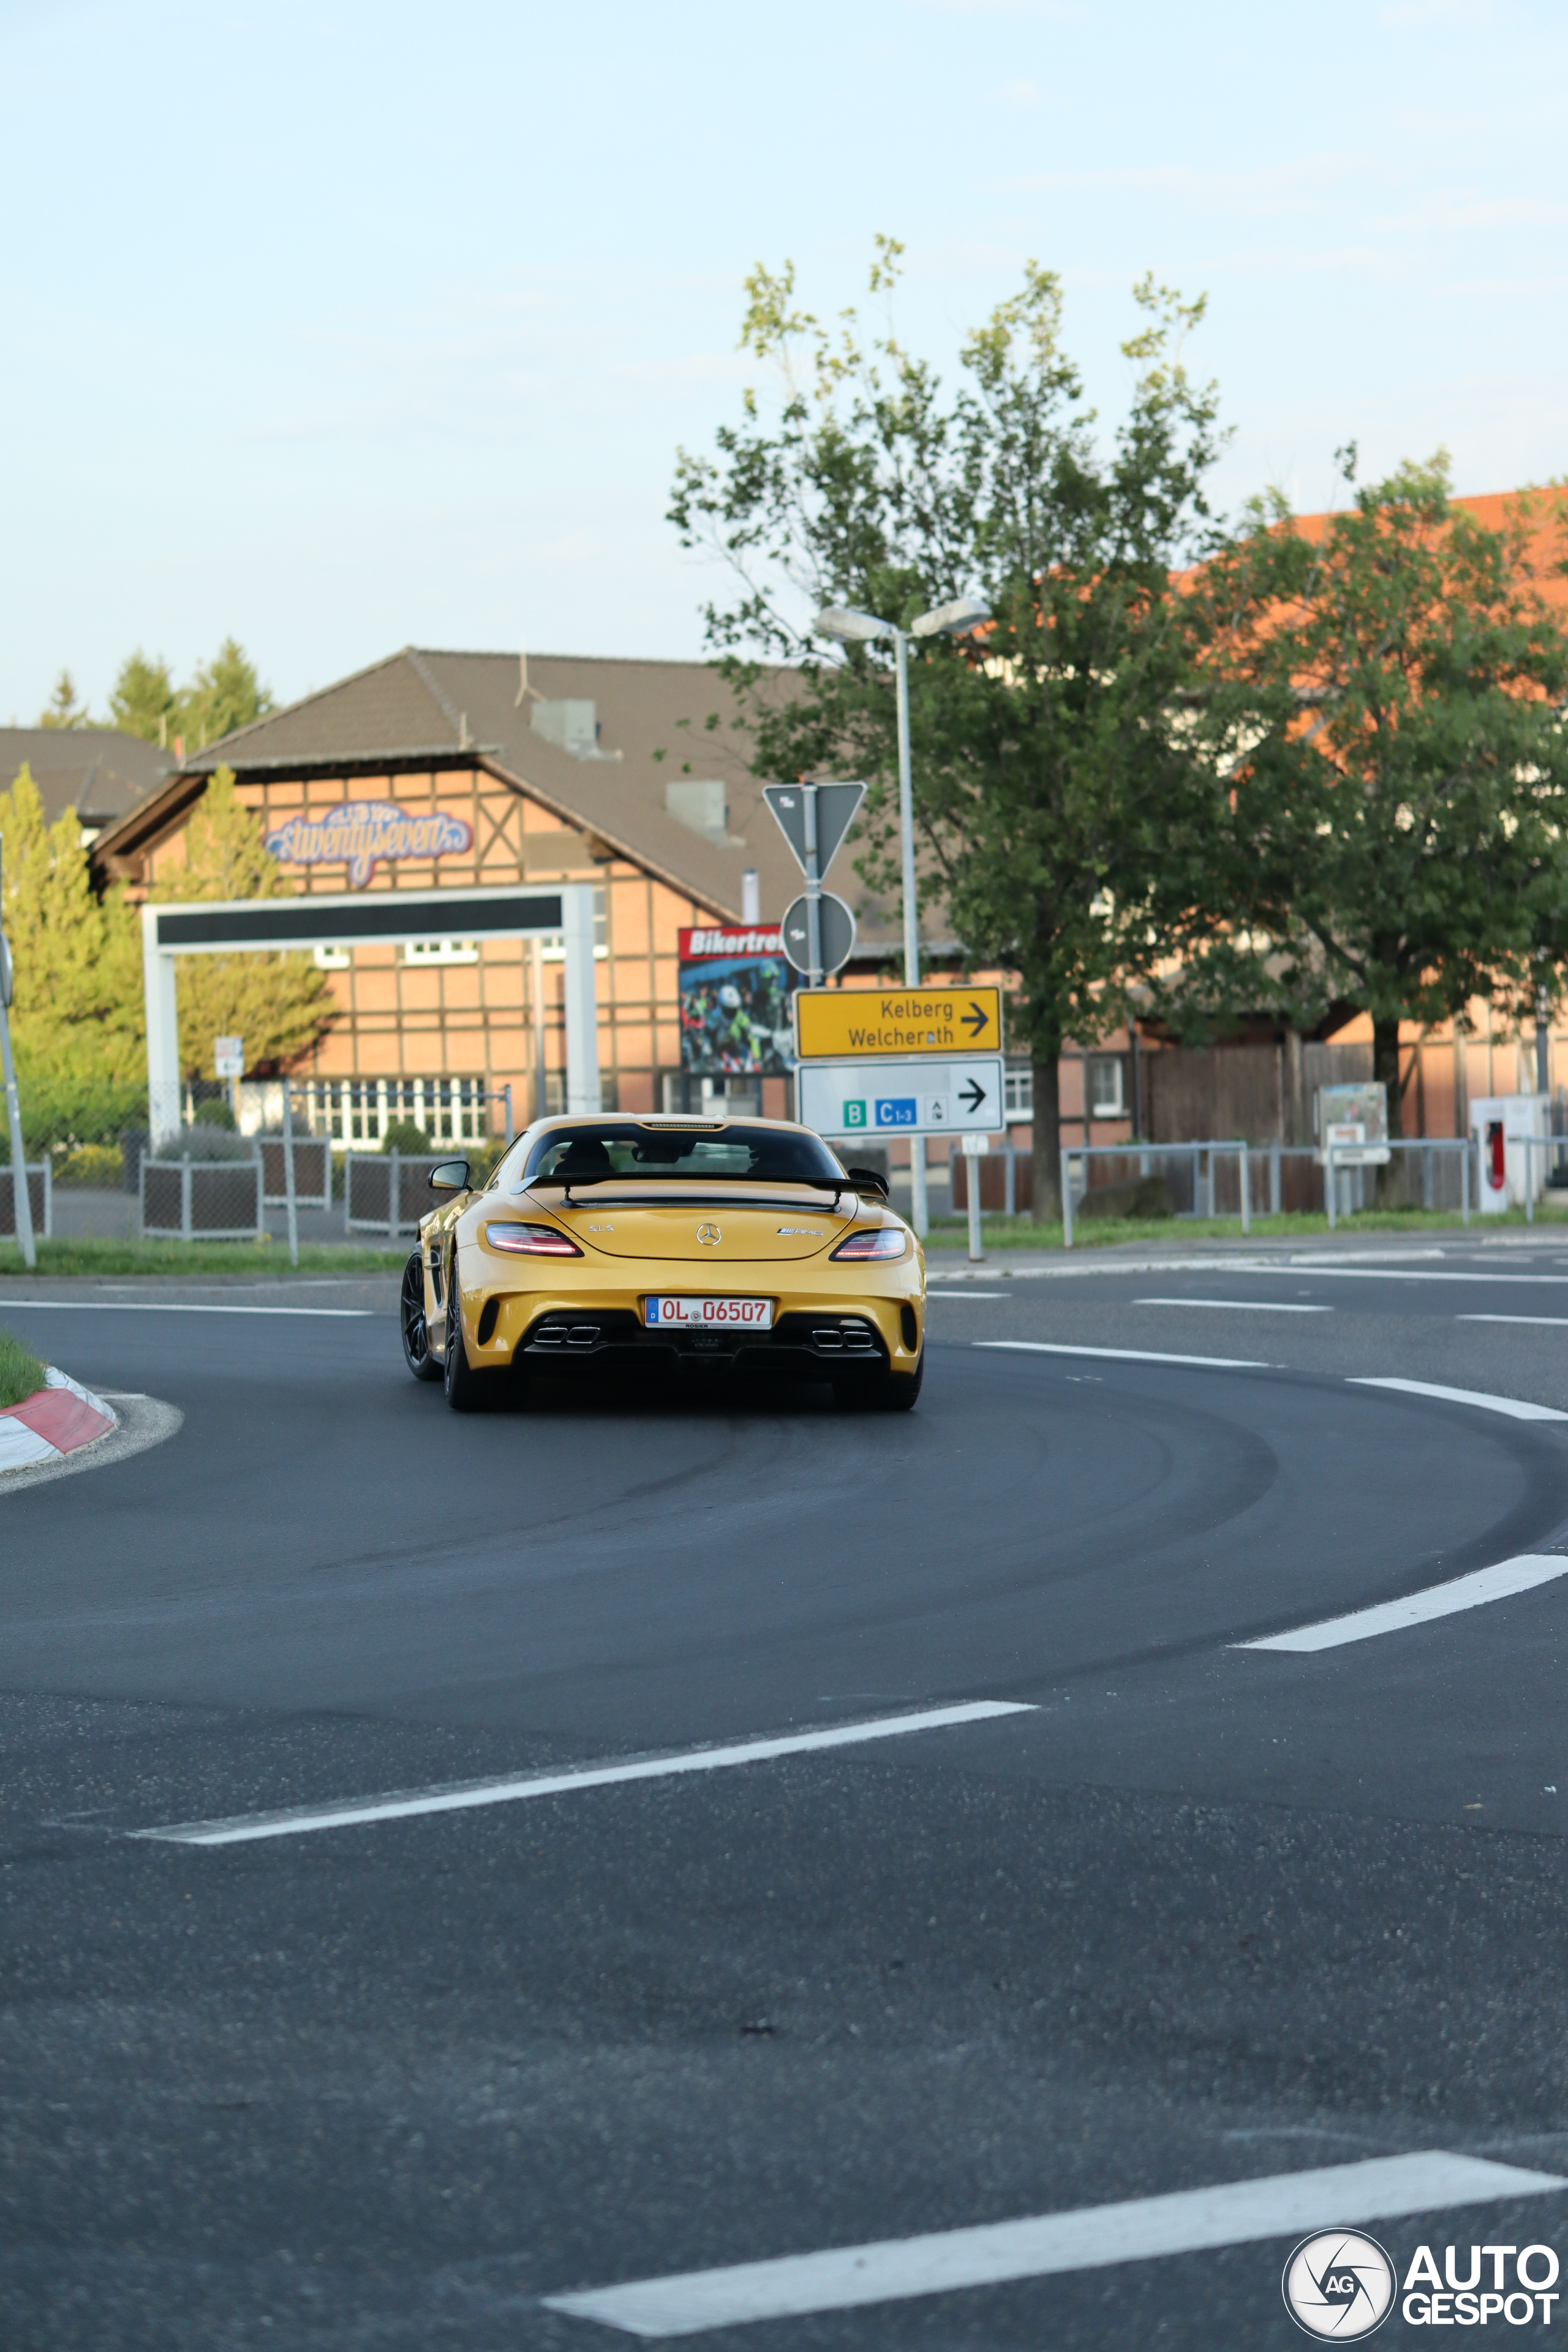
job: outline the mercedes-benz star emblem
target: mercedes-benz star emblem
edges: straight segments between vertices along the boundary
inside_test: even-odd
[[[705,1223],[697,1228],[697,1240],[704,1245],[716,1245],[721,1242],[721,1230],[716,1223]]]

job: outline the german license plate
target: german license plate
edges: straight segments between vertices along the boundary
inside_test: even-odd
[[[773,1301],[756,1298],[700,1297],[649,1297],[645,1303],[646,1324],[649,1327],[685,1328],[738,1328],[767,1331],[773,1325]]]

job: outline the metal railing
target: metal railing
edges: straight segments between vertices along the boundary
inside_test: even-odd
[[[52,1237],[52,1165],[47,1158],[40,1163],[23,1163],[34,1232],[38,1238]],[[0,1167],[0,1237],[16,1236],[16,1203],[12,1166],[9,1162]]]
[[[184,1159],[165,1161],[144,1156],[140,1170],[140,1224],[143,1238],[216,1241],[261,1239],[265,1234],[261,1159],[202,1161]]]
[[[412,1232],[435,1204],[427,1184],[429,1171],[452,1153],[408,1155],[395,1150],[382,1154],[346,1154],[344,1161],[345,1232],[376,1231],[395,1240],[400,1233]]]
[[[347,1149],[382,1144],[391,1125],[411,1122],[435,1144],[445,1146],[484,1141],[493,1130],[492,1105],[500,1108],[505,1142],[514,1139],[511,1084],[490,1087],[481,1078],[295,1078],[291,1083],[301,1125]]]
[[[1059,1156],[1065,1247],[1073,1247],[1075,1215],[1081,1215],[1091,1189],[1086,1181],[1074,1185],[1074,1164],[1103,1160],[1137,1162],[1139,1177],[1160,1177],[1175,1201],[1174,1214],[1200,1220],[1238,1215],[1243,1234],[1249,1234],[1252,1215],[1284,1213],[1288,1192],[1291,1209],[1326,1211],[1330,1228],[1361,1204],[1367,1170],[1359,1150],[1215,1139],[1184,1143],[1064,1146]],[[1467,1225],[1479,1193],[1473,1181],[1474,1138],[1390,1139],[1390,1168],[1398,1173],[1379,1189],[1384,1204],[1431,1210],[1456,1209]],[[1509,1149],[1520,1144],[1568,1152],[1568,1139],[1510,1139]],[[1533,1221],[1532,1185],[1526,1183],[1526,1220]]]

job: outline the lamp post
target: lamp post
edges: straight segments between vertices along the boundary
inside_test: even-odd
[[[920,615],[908,629],[851,608],[827,607],[817,613],[814,625],[816,633],[847,646],[890,638],[894,646],[899,774],[905,985],[912,989],[920,983],[920,950],[913,816],[908,670],[908,638],[967,635],[990,618],[989,607],[975,598],[963,598]],[[911,1223],[922,1240],[929,1230],[925,1139],[919,1135],[910,1140]]]

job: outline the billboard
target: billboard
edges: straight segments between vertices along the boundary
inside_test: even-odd
[[[782,934],[776,926],[725,927],[683,927],[678,933],[681,1070],[687,1074],[707,1076],[784,1076],[795,1069],[791,988],[795,976],[783,950]]]

